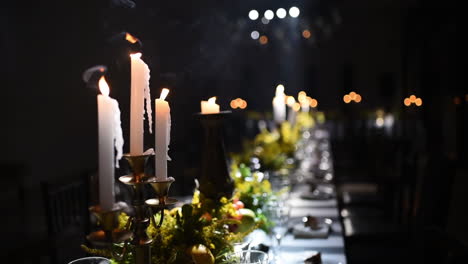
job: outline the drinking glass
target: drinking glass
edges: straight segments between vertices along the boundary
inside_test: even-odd
[[[68,263],[69,264],[111,264],[111,261],[108,259],[100,257],[84,257],[86,258],[82,258],[74,260]]]
[[[270,236],[272,240],[273,249],[273,253],[275,261],[280,260],[280,256],[281,242],[283,238],[286,234],[288,230],[288,222],[290,214],[290,207],[287,203],[280,201],[272,201],[267,203],[264,209],[264,211],[267,217],[272,223],[273,226],[270,233]]]
[[[230,253],[226,255],[226,258],[224,263],[229,264],[268,264],[268,256],[265,252],[254,250],[242,250],[242,251]]]

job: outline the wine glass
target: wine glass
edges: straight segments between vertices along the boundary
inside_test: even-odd
[[[268,264],[268,256],[265,252],[254,250],[244,250],[240,251],[227,254],[225,259],[223,263],[236,264]]]
[[[67,264],[111,264],[111,262],[109,259],[101,257],[86,257],[78,259],[77,259],[70,262]]]
[[[290,214],[290,207],[287,203],[279,201],[271,201],[265,205],[264,211],[267,217],[272,223],[272,227],[270,232],[270,236],[272,240],[274,260],[277,262],[281,259],[280,256],[281,242],[283,238],[286,234],[288,230],[288,222]]]

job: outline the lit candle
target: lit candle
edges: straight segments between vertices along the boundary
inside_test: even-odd
[[[209,101],[201,101],[201,113],[204,114],[212,114],[219,113],[220,111],[220,107],[217,103],[216,105],[216,97],[212,97],[207,100]]]
[[[135,155],[141,155],[143,152],[143,137],[144,131],[143,127],[144,109],[144,101],[146,98],[146,110],[150,133],[152,133],[152,115],[149,85],[150,73],[149,69],[145,62],[141,58],[141,53],[130,54],[131,60],[131,103],[130,110],[131,114],[130,121],[130,154]]]
[[[276,91],[275,96],[272,103],[273,105],[273,110],[274,120],[276,123],[280,123],[284,121],[285,121],[286,115],[286,108],[285,101],[284,86],[280,84],[276,87]]]
[[[169,92],[165,87],[161,92],[160,98],[155,100],[155,116],[156,114],[155,123],[155,173],[158,180],[167,180],[167,161],[171,159],[168,154],[168,147],[170,140],[170,133],[171,123],[170,108],[168,103],[165,99]]]
[[[117,101],[109,97],[110,90],[103,76],[99,81],[99,88],[102,93],[97,96],[98,110],[98,131],[99,145],[98,149],[99,161],[98,167],[99,177],[99,199],[100,205],[103,210],[107,211],[112,209],[115,201],[114,194],[114,139],[117,152],[117,157],[115,161],[118,167],[118,161],[122,155],[122,150],[123,142],[122,133],[120,125],[120,112]]]

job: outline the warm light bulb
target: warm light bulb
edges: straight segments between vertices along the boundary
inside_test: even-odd
[[[231,100],[230,105],[232,109],[236,109],[238,106],[237,101],[235,100]]]
[[[165,88],[163,88],[161,92],[160,97],[159,99],[164,100],[165,100],[169,92],[169,89]]]
[[[245,109],[247,106],[247,102],[246,101],[241,99],[239,106],[241,109]]]
[[[362,99],[361,95],[357,94],[356,95],[354,99],[354,100],[356,103],[360,103]]]
[[[351,102],[351,98],[348,94],[344,95],[343,100],[346,104],[347,104]]]
[[[409,98],[410,102],[413,103],[415,102],[416,98],[416,96],[415,95],[411,95]]]
[[[349,95],[351,99],[351,100],[355,100],[356,96],[356,93],[353,91],[349,93]]]
[[[296,102],[294,97],[293,96],[289,96],[288,95],[287,100],[286,102],[288,106],[292,107]]]
[[[102,76],[99,81],[98,86],[99,84],[99,89],[102,95],[107,96],[109,96],[110,90],[110,89],[104,77],[105,76]]]
[[[405,98],[404,101],[404,105],[406,106],[410,106],[411,104],[411,102],[409,98]]]
[[[301,107],[299,103],[295,102],[297,103],[295,103],[292,105],[292,109],[296,112],[298,112],[299,111]]]
[[[310,107],[314,108],[318,106],[318,101],[315,99],[311,99],[310,103]]]
[[[302,36],[307,39],[309,39],[311,36],[311,32],[309,30],[305,30],[302,32]]]
[[[416,98],[414,102],[416,105],[417,107],[418,105],[418,107],[422,105],[422,103],[423,103],[421,98]]]
[[[263,35],[264,36],[261,36],[259,40],[260,44],[264,45],[268,43],[268,37],[267,37]]]

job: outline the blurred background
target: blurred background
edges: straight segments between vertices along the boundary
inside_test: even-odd
[[[94,172],[97,167],[97,123],[96,90],[86,86],[81,77],[86,68],[96,65],[106,65],[109,71],[106,77],[111,87],[111,96],[119,101],[124,137],[128,142],[130,74],[129,44],[114,37],[126,31],[141,40],[143,57],[151,71],[150,85],[152,98],[158,97],[162,88],[169,87],[172,123],[169,174],[177,179],[173,192],[178,195],[191,194],[199,169],[201,130],[193,114],[200,111],[200,101],[216,95],[221,109],[234,111],[226,127],[227,151],[233,152],[241,150],[242,140],[257,134],[258,113],[270,112],[276,85],[284,84],[286,94],[295,96],[302,90],[318,101],[317,109],[325,112],[332,142],[337,185],[340,192],[343,223],[345,230],[348,259],[350,263],[375,263],[380,253],[408,248],[401,235],[411,229],[417,239],[431,238],[449,245],[468,242],[468,216],[465,206],[468,185],[467,158],[467,117],[468,89],[459,83],[456,65],[457,12],[455,1],[377,0],[274,0],[229,1],[222,0],[168,1],[109,0],[104,1],[82,1],[74,8],[34,3],[12,3],[0,9],[1,49],[4,53],[1,66],[2,78],[0,177],[3,183],[1,194],[3,233],[15,242],[2,246],[5,256],[37,247],[47,235],[40,183],[66,181]],[[230,101],[240,97],[248,103],[246,109],[231,109]],[[154,146],[154,136],[145,132],[145,149]],[[361,100],[350,101],[350,92],[358,94]]]

